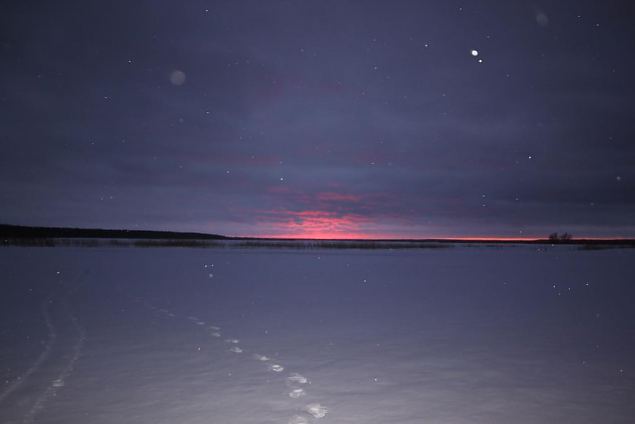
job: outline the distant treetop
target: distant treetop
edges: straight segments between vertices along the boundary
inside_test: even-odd
[[[570,233],[566,232],[562,234],[559,234],[556,232],[549,234],[549,240],[552,242],[557,242],[568,241],[572,240],[572,236]]]

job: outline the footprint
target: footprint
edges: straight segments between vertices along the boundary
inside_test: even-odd
[[[298,373],[292,373],[287,377],[287,381],[290,383],[305,384],[309,383],[309,380],[305,377]]]
[[[278,373],[283,371],[284,369],[284,367],[278,364],[273,364],[269,366],[269,370],[273,371]]]
[[[255,354],[254,353],[253,358],[260,361],[269,361],[270,359],[270,358],[264,355],[259,354]]]
[[[318,403],[310,403],[312,404],[308,404],[305,408],[305,411],[311,415],[315,418],[320,418],[324,417],[328,413],[328,409],[322,405]]]
[[[294,415],[288,420],[288,424],[308,424],[309,422],[307,418],[299,415]]]
[[[243,353],[243,351],[240,347],[236,346],[233,346],[228,350],[234,353]]]
[[[237,339],[225,339],[225,342],[235,344],[239,343],[239,340]]]
[[[211,324],[208,328],[211,330],[216,331],[220,331],[221,329],[220,327],[212,325]]]
[[[211,334],[210,332],[211,336],[219,338],[221,337],[221,333],[217,332],[212,332]]]
[[[202,326],[206,324],[204,321],[195,321],[196,324]]]
[[[288,395],[292,398],[295,399],[305,396],[306,394],[305,390],[301,388],[297,388],[291,390]]]

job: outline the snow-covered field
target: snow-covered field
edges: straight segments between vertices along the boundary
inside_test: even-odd
[[[351,423],[369,424],[474,423],[634,423],[635,411],[635,249],[581,250],[568,246],[540,249],[535,246],[463,247],[414,250],[331,250],[139,248],[0,248],[0,423],[180,423],[184,424]]]

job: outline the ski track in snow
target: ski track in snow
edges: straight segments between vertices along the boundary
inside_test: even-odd
[[[43,350],[39,356],[29,368],[6,388],[0,395],[0,404],[12,393],[17,389],[34,373],[39,370],[41,366],[49,357],[52,347],[56,341],[57,335],[56,330],[52,322],[49,311],[49,308],[52,302],[51,298],[47,298],[42,305],[42,313],[48,332],[48,337]]]
[[[303,407],[299,408],[298,412],[290,417],[286,424],[307,424],[311,422],[311,419],[319,419],[325,417],[328,412],[328,408],[319,403],[309,403]],[[299,399],[307,395],[306,391],[302,386],[310,383],[309,379],[296,372],[290,372],[285,378],[285,384],[289,388],[288,397],[295,400]],[[190,322],[200,327],[204,327],[211,337],[219,338],[222,337],[221,327],[216,325],[209,325],[204,321],[192,315],[184,317]],[[257,353],[253,353],[251,358],[257,361],[267,363],[266,369],[277,374],[281,373],[286,369],[283,365],[276,363],[269,363],[273,360],[268,356]],[[165,308],[159,308],[146,301],[138,297],[135,300],[155,312],[160,313],[170,318],[176,318],[178,315]],[[228,351],[236,354],[240,354],[246,352],[239,346],[240,340],[235,338],[226,338],[223,342],[230,345]]]
[[[54,379],[46,389],[37,399],[29,411],[27,412],[22,421],[23,424],[29,424],[33,423],[38,413],[45,407],[47,402],[57,394],[59,390],[65,386],[67,380],[72,374],[75,368],[76,363],[80,358],[86,338],[86,333],[84,329],[79,323],[76,317],[70,311],[68,305],[66,305],[67,312],[69,313],[71,321],[78,335],[78,338],[72,349],[72,354],[65,366],[56,379]]]

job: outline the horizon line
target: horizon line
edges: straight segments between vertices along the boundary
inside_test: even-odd
[[[345,233],[341,235],[331,234],[321,236],[313,234],[301,235],[284,234],[276,235],[267,234],[259,235],[230,235],[226,234],[194,231],[131,229],[122,228],[116,229],[109,228],[83,227],[36,226],[0,223],[0,227],[15,227],[24,229],[53,230],[71,230],[84,231],[148,233],[167,233],[188,235],[217,236],[232,239],[255,239],[278,240],[310,240],[333,241],[390,241],[394,242],[401,241],[472,241],[511,242],[515,241],[524,242],[549,241],[549,235],[543,236],[502,236],[490,235],[468,236],[434,236],[396,237],[389,235],[380,235],[376,237]],[[593,241],[635,241],[635,237],[613,236],[572,236],[569,241],[582,241],[586,240]],[[557,240],[561,242],[568,240]]]
[[[401,238],[387,237],[372,238],[370,237],[357,238],[347,237],[307,237],[286,235],[278,236],[265,235],[259,236],[225,236],[229,238],[256,239],[277,240],[309,240],[332,241],[522,241],[526,242],[537,241],[549,241],[549,236],[543,237],[533,236],[529,237],[499,236],[470,236],[460,237],[462,236],[452,237],[442,236]],[[603,240],[612,241],[624,241],[635,240],[635,237],[614,237],[581,236],[583,237],[573,237],[567,241],[577,241],[592,240],[599,241]]]

